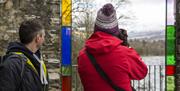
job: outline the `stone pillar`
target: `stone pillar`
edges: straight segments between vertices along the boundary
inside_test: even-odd
[[[176,75],[175,81],[176,91],[180,91],[180,0],[176,0],[175,5],[176,5],[175,9],[176,7],[176,14],[175,12],[176,16],[176,19],[175,17],[176,22],[175,25],[176,31],[175,35],[176,33],[175,37],[176,35],[176,41],[175,39],[176,43],[176,48],[175,46],[176,50],[175,49],[176,57],[176,72],[175,77]]]

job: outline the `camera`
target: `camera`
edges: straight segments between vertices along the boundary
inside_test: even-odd
[[[120,33],[118,37],[120,39],[124,42],[120,43],[125,46],[129,47],[129,45],[127,37],[128,37],[127,32],[125,29],[119,29]]]

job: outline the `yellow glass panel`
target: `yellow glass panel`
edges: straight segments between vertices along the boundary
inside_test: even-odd
[[[71,26],[71,13],[72,7],[71,9],[72,5],[72,1],[70,0],[62,0],[62,25],[65,26]]]

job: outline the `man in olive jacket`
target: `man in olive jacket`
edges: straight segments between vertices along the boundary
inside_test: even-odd
[[[15,42],[9,43],[8,49],[7,50],[6,55],[10,55],[6,57],[0,65],[0,91],[47,91],[48,89],[48,73],[46,69],[46,67],[44,63],[41,59],[41,55],[39,49],[42,44],[43,44],[45,35],[45,31],[41,23],[37,20],[27,20],[29,21],[24,21],[20,26],[19,30],[19,34],[20,42]]]

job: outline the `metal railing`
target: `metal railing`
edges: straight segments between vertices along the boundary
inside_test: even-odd
[[[132,85],[136,90],[137,91],[165,91],[165,65],[148,65],[148,73],[146,77],[142,80],[138,81],[137,80],[133,80],[131,83]],[[73,78],[72,91],[83,91],[83,87],[80,80],[77,70],[77,65],[73,65]]]
[[[78,71],[78,65],[73,65],[72,68],[72,76],[73,74],[72,78],[73,76],[72,81],[72,91],[83,91],[83,87],[81,83],[79,75],[77,69]]]
[[[138,91],[165,91],[165,66],[163,65],[148,65],[148,73],[146,77],[142,80],[138,81],[137,80],[133,80],[131,83],[134,88]]]

